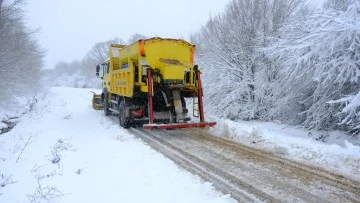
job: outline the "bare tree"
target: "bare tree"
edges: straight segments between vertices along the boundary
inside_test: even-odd
[[[133,34],[130,38],[129,37],[128,44],[131,44],[137,41],[138,40],[142,39],[146,39],[147,37],[141,34],[137,33]]]
[[[109,53],[109,45],[112,44],[125,44],[123,40],[119,38],[117,38],[110,40],[96,43],[85,56],[82,60],[82,62],[85,68],[83,71],[84,74],[88,76],[94,76],[95,68],[96,65],[103,62],[108,57]]]

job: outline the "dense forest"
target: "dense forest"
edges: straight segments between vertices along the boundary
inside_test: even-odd
[[[198,60],[204,71],[205,96],[208,104],[208,111],[219,116],[235,120],[249,120],[274,121],[294,125],[299,125],[318,130],[342,130],[356,135],[360,126],[359,114],[360,106],[360,80],[360,0],[329,0],[324,3],[323,7],[315,9],[309,1],[295,0],[232,0],[223,13],[211,18],[201,30],[192,36],[192,41],[198,45]]]

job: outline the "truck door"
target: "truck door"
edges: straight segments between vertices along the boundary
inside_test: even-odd
[[[109,92],[110,88],[110,79],[111,81],[110,72],[110,62],[105,62],[103,65],[104,74],[103,79],[103,89],[106,88]]]

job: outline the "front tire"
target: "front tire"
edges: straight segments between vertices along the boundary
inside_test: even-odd
[[[124,128],[130,128],[131,126],[131,119],[127,112],[125,111],[128,111],[127,105],[125,101],[126,100],[122,100],[119,105],[119,120],[120,126],[122,126]]]

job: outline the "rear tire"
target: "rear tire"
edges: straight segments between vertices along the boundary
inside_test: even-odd
[[[122,100],[119,105],[119,120],[120,126],[122,126],[124,128],[130,128],[131,126],[131,118],[127,113],[128,108],[127,108],[128,106],[125,101],[126,100]]]
[[[108,94],[106,92],[104,93],[103,106],[105,116],[109,116],[110,115],[109,106],[108,98]]]

